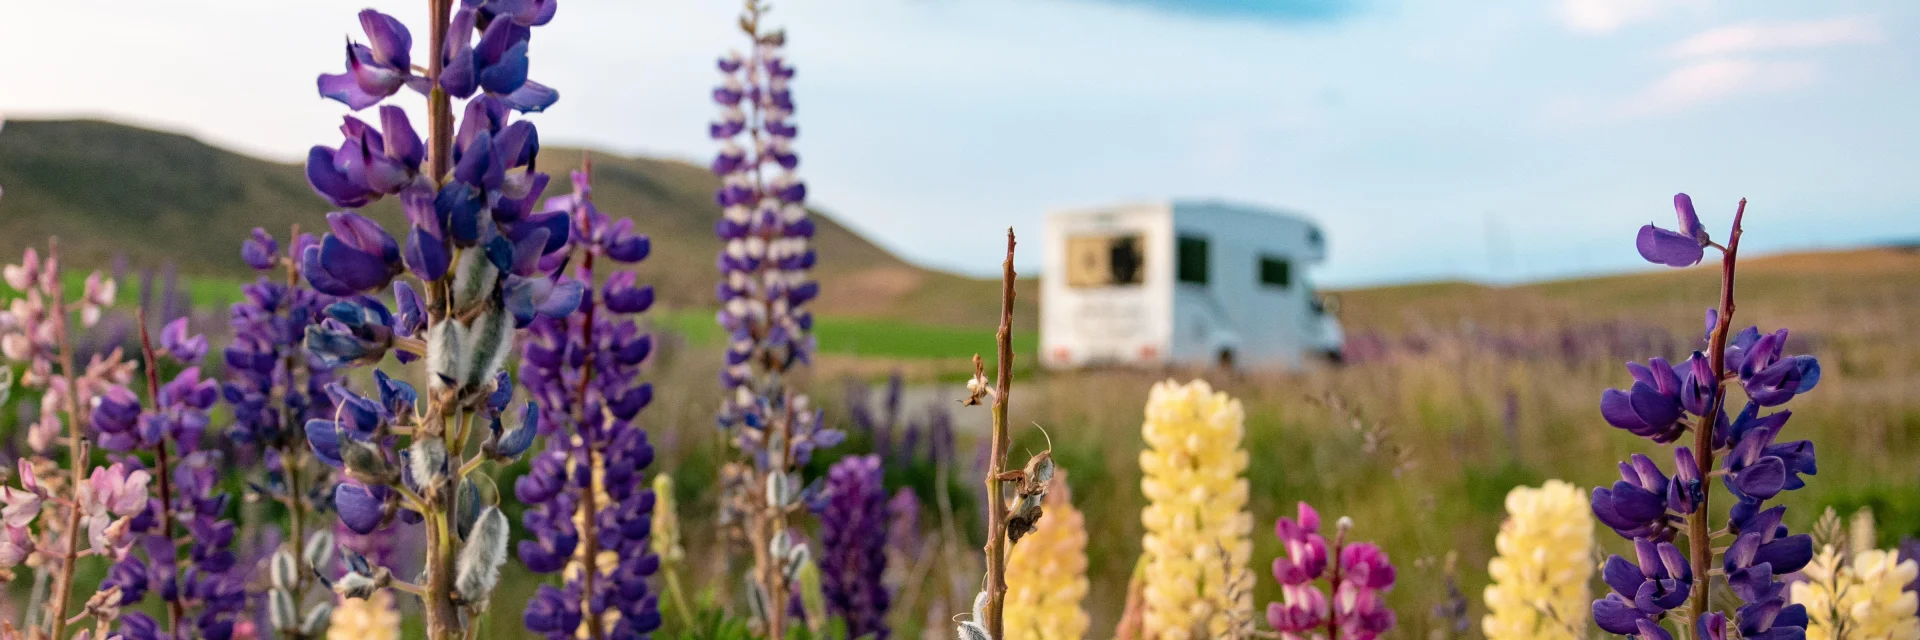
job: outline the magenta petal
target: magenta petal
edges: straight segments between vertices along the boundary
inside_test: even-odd
[[[1642,257],[1652,263],[1675,267],[1685,267],[1699,263],[1703,256],[1703,249],[1696,239],[1678,233],[1646,224],[1640,231],[1637,240],[1637,247]]]

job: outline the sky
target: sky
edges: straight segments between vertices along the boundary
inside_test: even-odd
[[[1636,228],[1651,221],[1672,225],[1671,195],[1690,192],[1711,230],[1724,229],[1739,198],[1750,198],[1744,243],[1752,251],[1788,251],[1920,239],[1920,38],[1920,3],[1898,0],[1503,0],[799,0],[775,3],[769,19],[788,28],[802,165],[812,204],[919,264],[977,274],[996,271],[1008,225],[1035,238],[1049,210],[1172,198],[1226,199],[1300,212],[1325,227],[1331,255],[1314,277],[1329,287],[1455,278],[1509,282],[1646,268],[1632,249]],[[313,77],[341,69],[343,38],[361,38],[354,11],[369,4],[419,26],[427,3],[406,1],[76,0],[11,6],[0,30],[0,113],[14,118],[103,117],[183,133],[252,155],[294,162],[313,144],[335,144],[342,106],[316,97]],[[714,148],[705,135],[715,54],[740,46],[733,0],[563,0],[557,20],[533,35],[532,76],[561,90],[561,102],[536,117],[544,142],[705,162]],[[1016,263],[1028,274],[1041,262],[1037,244],[1028,244]]]

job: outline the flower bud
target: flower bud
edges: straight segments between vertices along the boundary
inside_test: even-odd
[[[323,602],[308,612],[301,624],[299,630],[302,635],[308,637],[317,637],[327,625],[333,611],[333,604],[329,602]]]
[[[296,561],[292,554],[283,549],[273,554],[270,565],[270,575],[272,584],[276,589],[287,590],[292,590],[299,577],[296,565]]]
[[[469,603],[484,603],[499,580],[500,567],[505,560],[509,534],[507,518],[495,507],[486,507],[479,515],[473,527],[472,534],[460,551],[455,566],[455,588],[462,601]]]
[[[308,567],[322,567],[330,565],[333,559],[335,551],[335,537],[330,530],[322,529],[309,536],[303,550],[303,557]]]
[[[389,486],[399,479],[397,470],[389,463],[385,454],[371,443],[345,438],[340,443],[341,456],[347,475],[351,478],[371,486]]]
[[[296,606],[292,595],[284,589],[276,588],[269,591],[269,622],[276,630],[292,630],[296,628],[298,616]],[[349,574],[350,577],[358,574]]]
[[[447,451],[444,441],[438,438],[421,438],[413,441],[409,448],[408,464],[412,479],[422,487],[430,491],[444,481],[447,473]]]

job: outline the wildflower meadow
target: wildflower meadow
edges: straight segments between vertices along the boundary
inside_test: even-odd
[[[714,149],[687,183],[699,185],[696,233],[668,236],[655,204],[623,210],[607,194],[671,189],[636,177],[625,158],[541,147],[545,120],[597,93],[538,79],[588,77],[559,67],[558,20],[595,21],[596,5],[549,0],[393,0],[360,11],[337,65],[292,71],[339,119],[338,133],[311,140],[297,197],[311,215],[287,225],[259,224],[217,258],[250,278],[146,276],[72,252],[73,237],[35,238],[4,266],[0,432],[0,637],[9,640],[765,639],[1150,640],[1585,640],[1920,640],[1920,342],[1920,254],[1895,248],[1778,256],[1741,248],[1769,231],[1767,201],[1710,201],[1648,190],[1636,205],[1656,224],[1606,229],[1604,250],[1643,258],[1645,273],[1498,287],[1446,282],[1339,291],[1347,342],[1336,358],[1288,370],[1210,365],[1042,368],[1035,282],[1015,261],[1043,245],[1039,227],[993,236],[995,276],[918,280],[930,299],[974,309],[961,322],[915,324],[848,313],[895,283],[841,277],[834,262],[867,260],[810,198],[809,179],[845,173],[801,163],[805,59],[775,6],[746,0],[727,42],[691,71],[712,75],[710,120],[679,123]],[[22,217],[34,202],[0,190],[0,213]]]

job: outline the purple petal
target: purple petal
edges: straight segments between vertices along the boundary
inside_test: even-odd
[[[347,483],[342,483],[335,486],[334,497],[334,505],[342,521],[347,527],[355,532],[363,535],[372,533],[380,524],[383,519],[384,501],[376,497],[367,488]]]
[[[1689,196],[1684,193],[1674,195],[1674,204],[1677,216],[1680,234],[1696,239],[1699,244],[1704,245],[1709,239],[1707,234],[1702,225]]]
[[[1730,481],[1741,494],[1764,501],[1775,496],[1784,488],[1786,477],[1785,465],[1780,458],[1770,456],[1762,458],[1756,463],[1734,474]]]
[[[1627,602],[1610,597],[1606,599],[1596,600],[1593,605],[1593,614],[1596,624],[1609,633],[1622,634],[1633,634],[1638,632],[1638,622],[1647,618]]]
[[[380,112],[385,144],[384,153],[411,168],[417,168],[423,162],[425,154],[424,144],[412,126],[404,110],[396,106],[389,105],[381,107]]]
[[[321,74],[317,81],[317,90],[322,97],[339,101],[353,110],[357,111],[377,103],[385,97],[373,94],[363,90],[352,72],[340,74]]]
[[[349,246],[331,233],[323,239],[319,252],[319,264],[330,276],[356,293],[382,288],[389,282],[394,274],[385,262],[378,257]]]
[[[327,465],[337,468],[342,467],[343,463],[341,459],[340,444],[337,425],[333,422],[325,420],[315,419],[307,422],[304,428],[309,446],[318,458]]]
[[[369,39],[368,45],[376,59],[389,66],[400,69],[406,69],[410,67],[411,36],[403,23],[392,17],[371,9],[365,9],[359,15],[359,19]]]
[[[1769,564],[1776,575],[1783,575],[1800,571],[1811,561],[1813,554],[1811,537],[1805,533],[1779,539],[1762,545],[1755,554],[1755,562]]]
[[[308,245],[301,255],[301,273],[313,289],[321,293],[336,296],[348,296],[356,294],[360,291],[335,277],[325,268],[321,255],[321,246]]]
[[[322,146],[315,146],[310,149],[306,170],[307,179],[315,192],[325,198],[335,206],[353,208],[364,206],[372,201],[373,195],[367,187],[351,179],[346,173],[339,170],[334,163],[335,150]]]
[[[1601,409],[1603,417],[1607,422],[1615,427],[1635,432],[1650,428],[1633,409],[1631,399],[1627,392],[1616,389],[1608,389],[1603,392],[1601,403]]]
[[[533,113],[540,112],[556,103],[559,98],[558,91],[532,80],[527,80],[520,88],[504,96],[502,100],[515,110],[524,113]]]
[[[443,241],[416,225],[409,236],[405,256],[405,263],[421,280],[429,282],[439,280],[445,275],[450,266],[450,257]]]
[[[1703,250],[1695,239],[1648,224],[1640,230],[1637,240],[1637,247],[1642,257],[1652,263],[1675,267],[1686,267],[1699,263],[1703,256]]]

